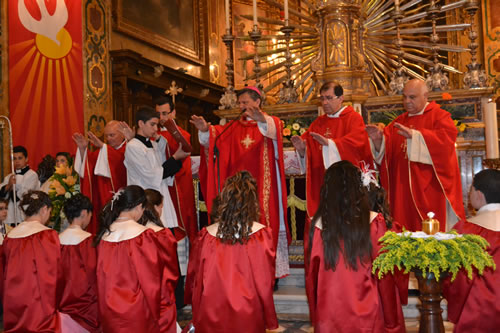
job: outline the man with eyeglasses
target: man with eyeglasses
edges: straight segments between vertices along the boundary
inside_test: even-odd
[[[325,171],[330,165],[341,160],[347,160],[355,165],[373,168],[373,161],[364,122],[361,116],[356,112],[352,106],[342,106],[344,99],[342,86],[336,82],[326,82],[321,86],[319,99],[325,114],[320,116],[312,123],[307,131],[301,136],[293,136],[291,140],[300,158],[302,170],[306,172],[306,188],[307,210],[304,238],[304,249],[307,250],[307,238],[310,222],[318,207],[320,198],[320,191]]]

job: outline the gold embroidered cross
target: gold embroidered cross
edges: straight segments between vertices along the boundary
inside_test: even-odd
[[[401,143],[401,148],[404,155],[404,158],[407,159],[407,141],[408,140],[404,139],[402,145]]]
[[[331,129],[327,128],[324,134],[325,137],[330,138],[331,134],[330,130]]]
[[[244,140],[241,141],[241,142],[245,147],[247,150],[251,144],[252,145],[255,141],[248,135],[250,134],[247,134]]]

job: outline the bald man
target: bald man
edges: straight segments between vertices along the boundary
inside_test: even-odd
[[[124,125],[118,121],[113,120],[108,122],[104,129],[104,138],[106,143],[104,143],[91,132],[88,132],[88,139],[80,133],[74,133],[73,139],[77,145],[78,149],[75,160],[75,170],[79,173],[81,181],[81,192],[91,198],[94,208],[92,220],[87,229],[91,233],[95,234],[98,229],[98,225],[97,220],[99,213],[104,206],[119,189],[127,185],[127,173],[124,164],[125,149],[127,141],[123,133],[125,133],[129,139],[133,137],[133,131],[126,125]],[[89,142],[98,149],[94,151],[88,152],[87,147]]]
[[[458,132],[452,120],[449,112],[441,109],[439,105],[434,102],[428,102],[428,90],[424,81],[413,79],[405,85],[403,93],[403,105],[406,112],[399,116],[383,130],[375,125],[368,125],[366,129],[368,133],[372,150],[376,163],[380,165],[381,182],[387,191],[393,217],[408,229],[412,231],[422,230],[421,221],[427,218],[427,213],[433,211],[440,222],[440,231],[448,230],[459,220],[465,218],[462,196],[460,174],[455,149],[455,143]]]

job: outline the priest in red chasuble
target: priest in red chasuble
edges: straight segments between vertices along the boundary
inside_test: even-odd
[[[373,168],[373,161],[363,119],[351,106],[342,106],[344,99],[342,86],[335,82],[325,82],[320,89],[320,97],[321,105],[325,114],[318,117],[302,136],[293,136],[291,140],[299,156],[301,167],[306,173],[306,185],[307,213],[304,236],[305,248],[308,238],[310,222],[318,208],[320,197],[320,191],[323,181],[325,170],[332,164],[342,160],[347,160],[357,166],[364,166]]]
[[[421,230],[421,221],[426,218],[428,212],[433,211],[440,222],[440,230],[444,231],[451,228],[458,220],[465,218],[462,196],[460,175],[455,148],[455,142],[458,133],[450,114],[434,102],[428,102],[428,90],[424,80],[412,79],[405,85],[403,95],[403,105],[406,112],[397,118],[383,130],[375,125],[368,125],[366,129],[369,135],[375,160],[380,166],[380,174],[382,183],[388,193],[393,218],[411,231]]]
[[[73,138],[78,147],[78,149],[75,160],[75,170],[79,173],[81,185],[81,192],[91,199],[94,208],[92,220],[87,229],[91,233],[96,234],[98,227],[98,220],[99,213],[106,203],[113,197],[113,193],[117,192],[121,188],[127,186],[127,178],[126,169],[123,163],[126,145],[126,141],[121,129],[120,123],[114,120],[107,123],[104,129],[104,136],[106,143],[104,143],[95,136],[92,132],[88,132],[88,141],[81,133],[74,133]],[[88,151],[87,148],[89,141],[98,149],[94,151]]]
[[[259,89],[252,87],[247,87],[238,92],[238,104],[241,111],[240,117],[223,126],[219,125],[213,126],[208,123],[201,117],[194,115],[191,121],[199,131],[200,144],[206,148],[201,153],[200,178],[209,213],[212,208],[212,201],[223,187],[225,179],[242,170],[248,170],[257,181],[261,213],[259,222],[271,228],[276,255],[276,277],[283,277],[289,274],[288,245],[291,240],[286,217],[287,198],[285,181],[282,142],[282,123],[279,118],[268,115],[261,110],[262,98]]]
[[[194,194],[193,179],[191,167],[191,159],[189,155],[182,162],[182,167],[180,171],[175,174],[173,185],[169,187],[170,196],[174,205],[178,219],[178,227],[175,231],[177,239],[187,236],[191,242],[196,238],[198,230]],[[155,102],[156,110],[160,115],[160,126],[162,126],[167,120],[176,118],[176,112],[174,104],[172,100],[169,96],[159,97]],[[160,133],[167,140],[166,153],[166,158],[169,158],[178,150],[179,144],[170,133],[164,127],[160,127]],[[186,131],[178,126],[179,131],[188,143],[190,141],[190,134]]]

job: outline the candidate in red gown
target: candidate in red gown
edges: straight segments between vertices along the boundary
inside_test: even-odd
[[[114,193],[127,185],[127,175],[124,163],[126,143],[125,139],[119,128],[119,123],[116,121],[110,121],[106,126],[104,130],[104,134],[107,144],[105,145],[91,132],[88,133],[90,142],[99,149],[93,151],[87,150],[88,142],[80,133],[75,133],[73,137],[79,148],[75,160],[75,169],[79,174],[82,193],[91,199],[94,209],[91,223],[86,230],[95,235],[98,229],[98,217],[100,212],[105,205],[112,197]]]
[[[411,80],[405,86],[403,105],[408,112],[403,113],[384,129],[385,151],[381,159],[377,158],[380,168],[381,183],[388,192],[389,201],[393,218],[409,230],[414,231],[421,230],[421,221],[427,217],[427,213],[433,211],[440,222],[440,230],[445,232],[447,224],[450,226],[459,220],[465,218],[462,195],[460,171],[455,150],[457,131],[449,112],[441,109],[439,105],[434,102],[427,103],[427,90],[424,82],[419,80]],[[409,132],[412,137],[408,139],[402,132]]]
[[[310,317],[316,333],[327,332],[405,332],[404,318],[401,305],[400,293],[404,294],[408,287],[397,283],[397,279],[390,275],[386,275],[381,281],[372,273],[372,265],[362,264],[358,261],[358,267],[357,272],[348,267],[342,254],[339,255],[335,270],[325,269],[325,260],[321,224],[316,224],[313,237],[308,272],[306,276],[306,288],[310,311]],[[385,220],[381,214],[376,215],[372,212],[372,221],[370,225],[370,235],[372,246],[371,260],[375,259],[380,248],[378,241],[387,231]]]
[[[233,245],[224,243],[215,236],[216,231],[209,232],[205,227],[200,233],[196,253],[191,257],[190,266],[190,272],[194,270],[195,274],[192,303],[193,313],[193,323],[197,332],[202,333],[232,332],[263,333],[268,329],[274,329],[278,327],[273,298],[274,268],[275,254],[271,230],[259,224],[262,228],[252,233],[246,244],[237,243]]]
[[[3,301],[4,315],[3,320],[4,332],[61,332],[59,313],[57,309],[57,282],[60,266],[60,245],[57,232],[44,226],[38,222],[23,222],[9,233],[5,239],[3,246],[4,274],[3,286],[4,294]]]
[[[177,257],[177,242],[171,230],[167,228],[160,227],[152,222],[148,222],[146,226],[154,231],[157,238],[159,252],[163,259],[164,264],[163,280],[161,284],[161,294],[160,317],[159,323],[161,332],[175,333],[177,325],[176,323],[177,317],[176,301],[175,296],[175,291],[179,277],[179,268]]]
[[[466,272],[460,271],[454,281],[450,283],[449,277],[444,283],[443,288],[443,294],[448,302],[448,319],[455,324],[454,328],[454,332],[472,333],[489,332],[497,331],[500,326],[500,251],[500,206],[497,210],[497,221],[488,226],[480,225],[473,222],[461,221],[456,224],[454,228],[458,233],[465,234],[476,234],[486,239],[490,245],[487,251],[493,258],[497,268],[493,270],[487,267],[481,276],[474,272],[472,281],[468,279]],[[496,224],[495,228],[492,227]]]
[[[61,235],[66,234],[60,237],[61,245],[61,277],[57,284],[60,291],[60,296],[59,307],[60,311],[68,315],[82,327],[91,332],[101,332],[98,317],[97,288],[96,273],[96,249],[93,247],[91,234],[80,229],[73,233],[74,229],[67,228]]]

